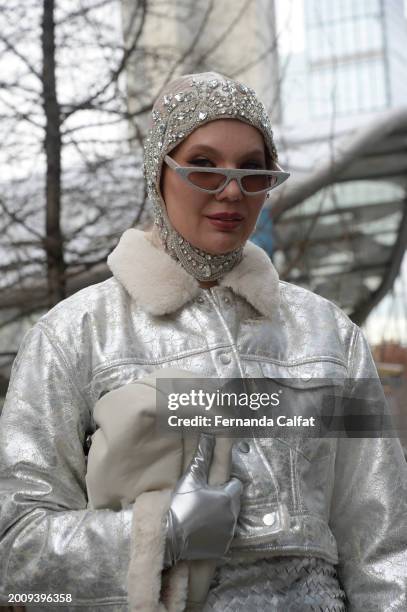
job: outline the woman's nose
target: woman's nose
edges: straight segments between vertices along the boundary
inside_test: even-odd
[[[224,188],[223,190],[216,194],[216,199],[221,200],[229,199],[233,201],[242,199],[243,195],[244,195],[241,190],[238,181],[235,179],[231,179]]]

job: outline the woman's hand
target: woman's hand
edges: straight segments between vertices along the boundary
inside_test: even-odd
[[[178,482],[173,494],[170,507],[167,514],[167,534],[164,566],[169,567],[181,559],[187,560],[220,558],[226,553],[232,540],[240,508],[240,498],[242,490],[242,483],[237,478],[233,478],[223,485],[219,486],[208,486],[208,478],[215,442],[214,435],[203,434],[200,438],[198,447],[185,474]]]

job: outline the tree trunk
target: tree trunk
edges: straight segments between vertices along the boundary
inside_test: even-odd
[[[42,37],[41,37],[43,61],[42,73],[43,91],[43,104],[46,121],[44,146],[46,157],[46,236],[44,242],[47,259],[48,300],[50,308],[65,297],[65,268],[63,242],[60,224],[61,206],[61,127],[60,110],[57,97],[56,82],[54,0],[43,0]]]

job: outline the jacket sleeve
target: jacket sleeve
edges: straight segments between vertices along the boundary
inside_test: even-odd
[[[86,467],[83,442],[92,417],[85,399],[76,383],[79,373],[68,361],[46,326],[40,322],[27,335],[14,364],[9,390],[0,420],[0,602],[6,602],[9,593],[63,593],[72,595],[72,606],[85,606],[87,610],[127,604],[126,575],[129,562],[132,506],[121,511],[87,509],[85,477]]]
[[[339,576],[347,595],[349,612],[402,612],[407,610],[407,467],[398,437],[372,438],[339,438],[335,469],[335,481],[331,512],[331,527],[337,541],[339,556]],[[359,328],[355,327],[353,343],[349,360],[350,385],[353,396],[385,406],[385,401],[369,347]]]

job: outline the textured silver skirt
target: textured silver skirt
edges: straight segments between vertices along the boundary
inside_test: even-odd
[[[204,612],[340,612],[346,612],[345,595],[339,584],[334,565],[321,559],[304,557],[273,557],[254,561],[234,562],[221,565],[217,568],[203,611]]]

